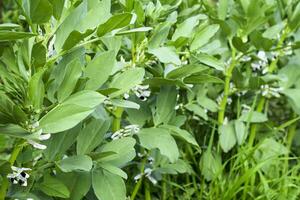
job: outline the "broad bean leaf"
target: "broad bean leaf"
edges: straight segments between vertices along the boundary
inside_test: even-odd
[[[58,179],[50,176],[48,175],[49,176],[45,176],[44,180],[38,187],[41,191],[50,196],[58,197],[63,198],[69,198],[70,196],[70,192],[66,186]]]
[[[219,131],[220,135],[219,138],[219,142],[221,147],[225,153],[232,149],[237,142],[237,140],[233,123],[231,123],[224,125],[220,126]]]
[[[109,120],[105,119],[92,119],[92,121],[91,121],[84,126],[80,131],[77,140],[76,151],[77,149],[77,154],[87,154],[91,152],[94,149],[102,142],[104,138],[104,134],[108,131],[110,124]]]
[[[122,28],[130,24],[133,15],[129,13],[123,13],[121,14],[117,14],[113,16],[107,21],[103,24],[98,27],[97,34],[100,37],[116,29]]]
[[[86,84],[86,89],[91,90],[95,90],[99,88],[106,81],[110,75],[115,64],[115,54],[113,50],[102,53],[96,57],[90,62],[88,64],[85,70],[85,75],[88,79],[87,83]]]
[[[73,156],[66,158],[65,158],[57,163],[58,167],[64,172],[70,172],[79,170],[84,171],[90,171],[92,168],[93,164],[92,160],[89,156],[85,155],[75,155],[77,156]]]
[[[219,25],[215,24],[211,25],[209,25],[204,27],[196,33],[196,34],[191,44],[190,49],[193,51],[198,49],[204,45],[209,42],[209,41],[216,33],[219,29]]]
[[[173,163],[177,161],[179,157],[179,151],[176,143],[174,139],[168,130],[161,128],[144,128],[146,129],[141,129],[141,130],[138,135],[139,140],[141,145],[145,148],[150,150],[153,149],[159,149],[160,153],[165,156],[168,157],[169,161]]]
[[[86,90],[79,92],[72,95],[63,102],[64,103],[59,104],[40,119],[39,123],[44,133],[55,133],[63,131],[71,128],[75,126],[89,115],[94,111],[96,106],[103,102],[105,98],[103,96],[96,92]]]
[[[181,63],[181,62],[177,54],[176,53],[174,48],[170,47],[158,47],[160,48],[150,49],[149,48],[149,53],[153,54],[154,55],[163,63],[172,63],[176,65],[180,65]]]
[[[126,188],[124,182],[120,176],[114,174],[100,168],[101,169],[94,169],[92,175],[92,184],[94,192],[99,200],[121,200],[126,199]]]

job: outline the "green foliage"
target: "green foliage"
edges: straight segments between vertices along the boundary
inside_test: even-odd
[[[267,199],[291,200],[300,198],[299,164],[300,74],[299,66],[300,22],[300,4],[298,0],[120,0],[2,0],[0,4],[0,200],[9,199],[56,200],[60,199],[81,200],[123,200],[127,199],[166,200],[215,199],[230,200]]]

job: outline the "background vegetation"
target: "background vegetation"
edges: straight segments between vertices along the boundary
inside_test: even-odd
[[[0,200],[9,199],[45,200],[58,199],[114,200],[135,199],[185,200],[194,199],[247,200],[251,199],[282,200],[300,199],[299,159],[300,69],[299,34],[300,20],[300,1],[293,0],[113,0],[2,0],[0,6]]]

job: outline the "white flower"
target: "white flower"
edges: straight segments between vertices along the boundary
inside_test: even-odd
[[[149,96],[150,96],[151,92],[149,89],[149,85],[138,85],[136,86],[135,86],[132,90],[139,99],[143,101],[146,101]]]
[[[291,46],[293,44],[290,42],[288,42],[287,47],[284,48],[283,51],[285,55],[289,55],[288,56],[293,54],[293,50]]]
[[[56,39],[56,35],[54,35],[50,41],[48,47],[48,54],[47,52],[48,56],[47,54],[48,58],[49,58],[55,55],[56,53],[55,47],[54,44]]]
[[[154,161],[154,158],[150,156],[147,158],[149,164],[152,165]]]
[[[157,180],[152,176],[151,175],[153,170],[149,168],[146,168],[144,171],[145,177],[149,179],[153,184],[157,184]]]
[[[247,62],[251,60],[251,57],[249,56],[244,55],[240,60],[242,62]]]
[[[267,85],[261,85],[261,92],[262,96],[269,98],[274,97],[279,98],[280,96],[280,92],[284,89],[280,87],[279,88],[271,87],[270,86],[266,84]]]
[[[42,134],[39,136],[39,140],[44,141],[44,140],[48,140],[51,136],[51,134],[47,133],[49,134]]]
[[[114,140],[119,139],[124,137],[129,136],[136,134],[140,131],[140,129],[138,125],[127,125],[129,126],[125,126],[124,128],[117,131],[111,135],[111,139]]]
[[[242,109],[241,113],[243,114],[248,113],[251,109],[251,107],[245,104],[243,104],[241,105]]]
[[[216,100],[218,105],[221,105],[221,103],[224,97],[224,93],[222,92],[217,98]],[[229,106],[232,102],[232,98],[228,96],[227,99],[227,103]]]
[[[255,71],[262,71],[263,74],[266,74],[268,71],[268,59],[265,52],[263,51],[259,51],[257,55],[257,57],[259,60],[252,63],[251,64],[252,70]]]
[[[125,100],[129,99],[130,95],[128,93],[124,93],[124,95],[123,96]]]
[[[152,176],[151,177],[153,170],[149,168],[146,168],[143,173],[137,174],[134,178],[134,179],[136,182],[144,176],[147,178],[148,178],[148,180],[154,184],[157,184],[157,180]]]
[[[34,147],[34,148],[42,150],[44,150],[48,147],[46,145],[40,144],[36,142],[33,140],[28,140],[26,141]]]
[[[27,179],[31,176],[24,171],[31,171],[31,169],[29,168],[20,168],[13,166],[11,168],[13,171],[13,173],[7,175],[7,178],[9,178],[13,184],[18,184],[22,186],[27,186]]]
[[[43,150],[47,148],[47,146],[39,143],[35,140],[43,141],[48,140],[51,136],[51,134],[47,133],[49,134],[42,134],[42,129],[41,129],[31,134],[35,136],[35,139],[28,139],[27,142],[33,146],[35,148]]]

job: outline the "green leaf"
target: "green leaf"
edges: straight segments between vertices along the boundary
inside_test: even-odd
[[[199,74],[195,75],[192,75],[183,79],[184,83],[189,84],[199,84],[210,83],[214,83],[223,84],[224,82],[223,80],[217,77],[207,74]]]
[[[44,133],[54,133],[63,131],[71,128],[75,126],[89,115],[94,111],[96,106],[103,102],[105,98],[97,92],[89,91],[82,91],[72,95],[68,98],[63,103],[58,105],[41,118],[39,122],[42,129]]]
[[[299,26],[300,22],[300,1],[295,8],[292,14],[292,16],[291,16],[288,24],[291,30],[295,29]]]
[[[160,45],[164,43],[165,39],[166,40],[171,27],[171,23],[169,22],[164,22],[155,27],[155,28],[152,35],[149,40],[148,44],[148,48],[150,49],[154,49],[159,47]]]
[[[41,191],[50,196],[58,197],[63,198],[68,198],[70,197],[70,193],[67,187],[59,180],[50,176],[46,176],[41,184],[38,184],[38,187]]]
[[[160,48],[150,49],[149,48],[148,52],[154,55],[163,63],[172,63],[176,65],[180,65],[181,63],[181,62],[177,54],[176,53],[174,48],[170,47],[158,47]]]
[[[29,132],[25,130],[25,129],[18,125],[14,124],[9,124],[5,125],[0,125],[0,135],[7,135],[12,137],[23,138],[29,135]]]
[[[34,36],[35,36],[37,35],[32,33],[26,32],[22,32],[8,31],[4,30],[6,31],[0,31],[0,41],[10,41],[14,40],[30,38]]]
[[[53,134],[50,139],[48,139],[45,143],[45,145],[48,147],[43,152],[47,161],[53,161],[57,158],[62,157],[65,153],[75,142],[77,137],[80,130],[81,124],[80,124],[75,127],[67,131],[59,133],[60,134]]]
[[[65,2],[65,0],[49,0],[52,5],[53,11],[53,15],[55,18],[55,19],[59,20],[61,16],[64,6]]]
[[[230,0],[220,0],[219,2],[218,11],[218,15],[219,19],[224,20],[226,19],[228,7],[229,2],[228,1]]]
[[[230,124],[222,125],[219,129],[219,134],[220,132],[219,141],[220,145],[224,152],[226,153],[233,148],[237,141],[237,140],[234,127],[232,123],[228,123]]]
[[[200,165],[201,173],[207,181],[210,181],[218,177],[218,175],[220,175],[222,171],[222,164],[220,155],[217,154],[213,152],[209,149],[210,150],[205,151],[201,157],[199,165]]]
[[[289,100],[289,102],[291,105],[294,111],[298,114],[300,114],[300,89],[296,88],[294,89],[285,89],[283,92],[283,94],[287,96]]]
[[[62,104],[63,105],[70,105],[68,104],[74,105],[91,108],[94,108],[104,101],[106,97],[94,91],[87,90],[83,90],[81,91],[76,93],[67,98]]]
[[[159,149],[160,153],[165,156],[173,163],[177,161],[179,157],[179,151],[175,141],[173,137],[171,136],[169,131],[165,129],[161,128],[144,128],[146,129],[141,129],[139,133],[137,134],[141,145],[142,146],[147,149],[151,150],[152,149]]]
[[[254,112],[249,112],[242,114],[242,116],[238,119],[245,122],[259,123],[266,122],[268,120],[267,116],[263,113],[258,112],[256,111],[252,111]]]
[[[166,78],[175,79],[179,79],[192,75],[192,74],[201,72],[207,69],[207,67],[201,64],[191,64],[176,68],[167,74]]]
[[[122,166],[124,165],[133,159],[136,155],[136,153],[134,147],[136,142],[133,138],[127,137],[119,139],[115,140],[114,140],[106,144],[101,147],[101,152],[114,152],[116,153],[99,159],[100,162],[103,162],[111,164],[117,166]]]
[[[13,29],[20,28],[20,25],[12,23],[2,23],[4,24],[0,24],[0,31],[3,30],[9,30]]]
[[[115,54],[113,50],[102,53],[96,57],[90,62],[88,64],[85,70],[85,75],[88,79],[87,83],[86,84],[86,89],[93,90],[95,90],[101,87],[102,85],[109,77],[115,64]]]
[[[200,106],[196,104],[187,104],[185,107],[185,108],[194,113],[205,120],[208,120],[208,117],[206,111]]]
[[[90,171],[92,168],[93,164],[92,160],[89,156],[83,155],[76,155],[78,156],[74,156],[66,158],[58,162],[57,165],[63,172],[69,172],[79,170],[86,171]]]
[[[213,56],[207,54],[201,53],[194,56],[194,57],[200,62],[204,64],[214,68],[215,69],[220,71],[224,71],[225,67],[225,66],[224,62],[223,62],[219,60]]]
[[[52,14],[53,9],[52,4],[50,4],[48,0],[30,0],[30,16],[32,23],[40,24],[48,22]]]
[[[94,169],[92,175],[92,183],[93,189],[95,194],[99,200],[121,200],[126,199],[126,188],[124,183],[121,177],[117,175],[111,173],[105,170],[99,169]]]
[[[127,174],[121,169],[115,166],[108,163],[98,163],[98,167],[99,166],[104,169],[111,173],[119,176],[125,179],[127,179]]]
[[[138,27],[140,28],[129,29],[131,30],[119,31],[115,34],[117,35],[125,35],[134,33],[147,32],[153,29],[152,27]]]
[[[92,181],[90,172],[78,171],[76,172],[68,173],[64,173],[58,174],[58,178],[67,186],[70,192],[70,196],[69,199],[72,200],[81,200],[88,192],[91,186]]]
[[[142,68],[130,68],[124,72],[115,76],[110,85],[111,88],[116,88],[120,90],[109,95],[112,97],[112,98],[120,95],[126,92],[135,86],[141,83],[143,79],[145,72],[146,71]]]
[[[192,134],[185,130],[179,128],[175,126],[169,125],[163,125],[159,127],[164,128],[168,130],[169,130],[172,135],[181,139],[182,139],[191,144],[199,147],[198,143],[197,142],[193,136]]]
[[[35,109],[41,109],[41,108],[43,104],[45,90],[44,85],[42,78],[44,73],[44,70],[41,70],[37,73],[36,73],[30,78],[28,88],[28,95],[30,100],[32,104]]]
[[[34,43],[32,50],[32,56],[31,60],[34,67],[37,69],[41,67],[43,67],[46,62],[46,56],[47,50],[45,46],[40,42],[35,44]]]
[[[246,127],[244,123],[245,122],[239,121],[241,120],[236,120],[234,123],[234,125],[237,141],[239,145],[243,144],[246,138],[247,138],[248,132],[246,129]]]
[[[179,38],[181,37],[185,37],[188,38],[192,37],[194,33],[193,31],[195,27],[199,24],[200,16],[202,15],[195,15],[197,16],[193,16],[187,19],[177,26],[177,27],[172,37],[172,40],[175,41]]]
[[[169,86],[162,86],[159,95],[157,96],[156,107],[156,111],[154,117],[154,123],[157,125],[162,124],[160,123],[166,124],[169,122],[175,112],[176,101],[177,91],[175,87]]]
[[[86,16],[87,10],[87,1],[83,1],[82,3],[73,10],[70,13],[63,21],[60,25],[56,32],[55,47],[56,51],[59,52],[60,52],[65,42],[72,31],[76,30],[78,23],[79,22]]]
[[[65,75],[63,80],[57,92],[57,98],[59,102],[61,102],[63,101],[72,94],[73,91],[79,78],[82,74],[82,66],[79,60],[80,59],[74,59],[74,60],[67,64],[65,71]]]
[[[73,47],[85,38],[94,32],[93,30],[87,30],[86,32],[82,32],[75,30],[71,32],[68,36],[64,42],[63,47],[62,45],[62,49],[66,51],[67,50],[71,49]]]
[[[81,129],[79,134],[78,136],[76,150],[77,150],[77,154],[87,154],[91,152],[94,149],[103,141],[105,133],[108,131],[110,124],[109,120],[101,119],[93,119],[92,121],[86,124],[86,126]]]
[[[124,13],[120,14],[117,14],[113,16],[107,21],[103,24],[98,27],[97,34],[100,37],[116,29],[122,28],[130,24],[132,18],[132,14],[128,13]]]
[[[276,24],[266,29],[262,35],[264,37],[270,39],[277,39],[278,37],[278,36],[283,29],[284,27],[284,23],[281,22],[281,23]]]
[[[240,37],[233,37],[232,42],[233,46],[238,50],[244,53],[248,51],[249,47],[249,44],[244,43]]]
[[[112,99],[111,101],[112,105],[119,107],[126,108],[139,109],[140,107],[140,105],[134,102],[126,100],[116,99]]]
[[[196,34],[192,42],[190,47],[191,51],[197,50],[198,49],[204,45],[209,42],[209,41],[216,33],[219,29],[219,25],[215,24],[211,25],[209,25],[204,27],[196,33]]]

